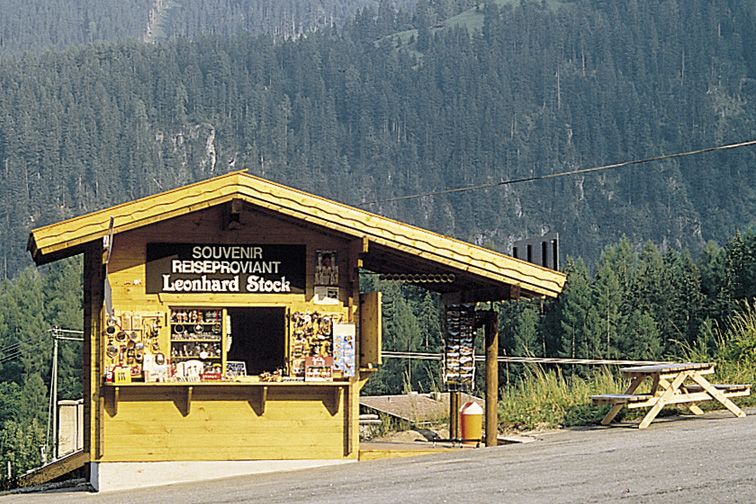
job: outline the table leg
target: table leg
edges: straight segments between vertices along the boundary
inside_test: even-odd
[[[720,391],[718,390],[700,374],[695,373],[690,377],[703,388],[713,398],[722,404],[726,408],[736,416],[741,418],[747,416],[744,412]]]
[[[648,412],[639,425],[639,429],[645,429],[655,418],[661,410],[667,403],[670,398],[674,395],[676,391],[688,376],[688,373],[684,372],[676,376],[672,383],[670,385],[659,398],[655,405]]]
[[[615,404],[610,410],[601,421],[601,425],[608,425],[616,416],[620,411],[624,405],[622,404]],[[632,394],[637,388],[640,384],[645,378],[645,376],[637,376],[634,380],[624,393],[627,394]]]
[[[669,384],[665,379],[661,379],[659,375],[655,374],[653,377],[652,385],[650,393],[653,395],[657,395],[657,392],[660,384],[665,391]]]
[[[694,415],[702,415],[704,411],[700,408],[694,403],[684,403],[688,408]]]
[[[703,410],[702,410],[693,402],[688,403],[682,403],[689,409],[691,413],[695,415],[699,415],[703,414]],[[671,385],[668,381],[664,379],[660,379],[660,383],[664,389],[668,389]],[[687,390],[684,384],[678,390],[687,394]]]

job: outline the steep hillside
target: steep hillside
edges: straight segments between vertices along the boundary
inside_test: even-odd
[[[412,47],[416,45],[419,36],[422,31],[431,36],[456,29],[463,29],[472,34],[483,29],[485,16],[486,5],[490,8],[494,7],[501,8],[516,8],[521,7],[521,0],[492,0],[491,2],[479,3],[448,18],[440,18],[434,10],[426,16],[416,16],[414,20],[414,27],[399,32],[386,35],[382,40],[389,40],[398,47]],[[558,0],[547,0],[546,6],[554,12],[566,7],[572,6],[572,2],[562,2]]]
[[[140,37],[147,27],[150,9],[155,0],[0,0],[0,56],[19,54],[29,51],[35,52],[50,47],[64,47],[89,43],[97,41]]]
[[[561,233],[564,252],[594,261],[603,247],[625,235],[635,247],[650,239],[662,247],[699,249],[707,239],[721,240],[754,223],[756,212],[756,151],[742,149],[592,174],[461,193],[372,204],[376,200],[565,171],[756,138],[756,21],[751,3],[744,1],[680,0],[676,2],[574,2],[569,8],[553,9],[537,1],[514,7],[483,7],[484,27],[472,34],[460,29],[443,30],[408,49],[374,41],[400,22],[390,10],[362,13],[339,33],[321,31],[296,40],[274,43],[269,37],[235,36],[177,40],[148,45],[136,41],[97,45],[0,61],[0,170],[3,274],[11,276],[29,261],[23,249],[29,228],[239,168],[405,221],[506,251],[515,239],[553,231]]]
[[[365,9],[375,11],[384,8],[412,10],[415,0],[278,0],[274,2],[265,0],[0,0],[0,56],[17,55],[30,51],[35,52],[51,47],[60,48],[102,41],[133,39],[151,42],[178,37],[192,38],[209,34],[227,35],[248,32],[256,35],[265,33],[279,39],[300,36],[308,31],[338,26]],[[446,8],[445,12],[455,12]]]

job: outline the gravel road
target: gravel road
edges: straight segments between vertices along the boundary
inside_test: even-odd
[[[407,504],[484,502],[489,503],[642,503],[677,502],[681,504],[745,502],[756,502],[756,410],[747,410],[747,418],[737,419],[726,412],[711,412],[699,417],[687,416],[657,419],[646,431],[637,430],[637,423],[615,424],[610,427],[590,427],[537,434],[535,442],[491,448],[470,449],[409,458],[380,460],[307,470],[231,478],[213,481],[98,494],[76,491],[7,495],[0,498],[1,503],[120,503],[143,504],[170,503],[262,503],[266,504],[397,503]]]

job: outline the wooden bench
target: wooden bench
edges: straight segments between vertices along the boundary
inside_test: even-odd
[[[652,394],[600,394],[590,396],[593,405],[614,405],[621,404],[630,407],[644,407],[645,405],[636,404],[652,400],[655,396]],[[750,396],[751,384],[711,384],[718,390],[722,392],[725,397],[735,397]],[[684,385],[680,387],[681,393],[698,394],[704,392],[703,386],[696,384]]]
[[[593,405],[602,405],[613,404],[611,405],[622,404],[626,405],[633,403],[647,401],[653,398],[654,396],[650,394],[601,394],[591,396],[591,398]]]
[[[724,383],[712,383],[715,389],[721,390],[724,395],[734,394],[746,396],[751,394],[751,383],[745,383],[737,385],[732,385]],[[700,385],[684,385],[685,389],[691,392],[701,392],[704,388]]]
[[[749,396],[752,385],[750,384],[712,384],[717,390],[721,391],[727,397],[736,397]],[[704,392],[703,386],[697,385],[685,385],[684,389],[691,393]]]

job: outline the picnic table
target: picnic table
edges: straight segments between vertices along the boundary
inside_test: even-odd
[[[715,363],[669,363],[625,368],[620,369],[622,377],[634,379],[623,394],[605,394],[590,396],[594,405],[610,404],[614,405],[601,421],[601,425],[608,425],[625,406],[629,408],[650,408],[638,427],[643,430],[654,420],[664,406],[675,404],[684,404],[696,416],[704,412],[695,404],[700,401],[716,400],[737,417],[744,417],[745,413],[729,399],[733,397],[749,396],[751,384],[735,385],[711,384],[704,375],[714,374]],[[647,378],[652,380],[650,393],[634,393]]]

